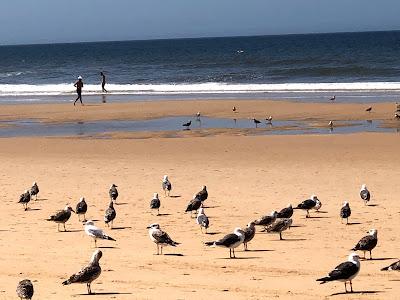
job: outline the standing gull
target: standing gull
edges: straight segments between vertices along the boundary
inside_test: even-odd
[[[322,202],[317,198],[318,197],[314,195],[313,197],[314,197],[313,199],[315,200],[316,204],[313,208],[315,210],[316,210],[318,213],[320,209],[322,206]]]
[[[254,118],[252,119],[254,123],[256,128],[258,128],[258,124],[259,124],[262,122]]]
[[[25,279],[21,281],[20,281],[17,286],[16,292],[18,296],[21,300],[24,299],[30,299],[33,297],[34,291],[33,285],[31,281],[29,279]]]
[[[288,218],[292,217],[293,213],[293,209],[291,204],[288,204],[288,206],[280,210],[277,215],[277,218]]]
[[[186,123],[182,124],[183,127],[185,127],[185,130],[189,130],[191,125],[191,120],[190,120]]]
[[[37,196],[39,192],[39,188],[36,182],[33,182],[33,184],[30,190],[30,194],[31,196],[35,196],[35,200],[37,200]]]
[[[351,215],[351,210],[348,202],[346,201],[345,201],[340,211],[340,215],[342,222],[344,218],[345,220],[346,218],[346,226],[348,223],[348,219]]]
[[[21,203],[23,206],[25,211],[29,210],[28,209],[28,203],[30,202],[31,198],[31,196],[29,190],[24,190],[26,191],[22,194],[20,196],[18,203]]]
[[[205,232],[207,233],[207,230],[209,226],[209,220],[207,216],[205,214],[204,209],[205,208],[201,207],[198,212],[197,218],[196,219],[196,223],[200,226],[201,232],[203,232],[203,228],[205,228]]]
[[[150,208],[153,209],[157,209],[157,215],[159,215],[159,209],[161,204],[158,196],[158,193],[154,193],[153,198],[150,203]]]
[[[104,217],[104,221],[107,226],[109,226],[109,222],[111,224],[110,226],[112,230],[113,224],[113,222],[116,217],[116,212],[114,208],[114,204],[113,201],[110,201],[109,206],[106,210],[105,213]]]
[[[64,209],[57,212],[48,219],[46,220],[48,221],[52,221],[58,224],[58,231],[60,231],[59,226],[61,224],[63,224],[64,228],[64,231],[66,231],[65,223],[68,221],[71,215],[71,212],[75,212],[70,206],[66,206]]]
[[[232,110],[235,114],[237,112],[237,108],[234,106],[233,106]]]
[[[112,184],[109,191],[109,195],[111,200],[116,201],[118,197],[119,193],[118,195],[117,185],[113,184]]]
[[[193,211],[197,212],[197,210],[201,207],[202,203],[202,201],[196,196],[198,195],[194,195],[192,200],[188,204],[186,209],[185,212],[191,212],[191,216],[193,213]]]
[[[283,240],[282,236],[282,232],[288,229],[292,224],[292,219],[290,218],[283,218],[285,219],[280,219],[276,220],[273,224],[269,225],[266,229],[268,233],[279,233],[280,240]]]
[[[204,201],[208,198],[208,193],[207,188],[204,184],[204,186],[202,186],[202,190],[197,193],[196,196],[198,198],[203,202]]]
[[[235,255],[234,249],[244,242],[245,234],[245,232],[240,228],[236,228],[233,233],[231,233],[225,236],[221,239],[216,241],[206,242],[205,245],[213,247],[218,247],[229,248],[230,252],[230,258],[236,258]]]
[[[270,116],[266,118],[266,124],[271,125],[272,125],[272,120],[273,120],[272,116]]]
[[[388,266],[381,269],[381,271],[388,271],[388,270],[390,271],[395,270],[400,271],[400,260],[397,261]]]
[[[172,188],[172,186],[169,180],[167,175],[164,175],[162,183],[162,187],[164,191],[165,195],[169,197],[170,196],[170,192]]]
[[[170,238],[168,234],[160,229],[160,225],[156,223],[153,223],[146,228],[149,229],[149,236],[152,241],[157,245],[157,255],[162,254],[163,254],[163,247],[166,246],[171,246],[175,247],[181,243],[179,243],[174,241]]]
[[[310,217],[309,210],[313,208],[317,205],[317,200],[319,201],[316,195],[312,195],[310,199],[307,199],[302,202],[303,203],[298,204],[296,208],[294,209],[301,209],[306,210],[306,218],[308,218]]]
[[[247,251],[248,249],[248,243],[254,238],[256,231],[255,227],[255,223],[253,222],[249,222],[251,223],[248,223],[247,227],[243,230],[245,235],[243,243],[244,245],[244,251]]]
[[[365,256],[365,252],[368,251],[369,251],[370,255],[370,259],[372,259],[372,250],[376,247],[378,239],[377,238],[377,231],[376,229],[372,229],[368,231],[368,235],[363,237],[356,245],[352,250],[355,251],[363,251],[364,255],[364,259],[366,258]]]
[[[363,184],[360,190],[360,196],[363,201],[364,201],[365,205],[367,205],[367,204],[370,200],[371,195],[370,194],[369,190],[367,189],[366,184]]]
[[[196,114],[196,120],[199,121],[200,121],[201,114],[199,110]]]
[[[332,101],[335,101],[336,100],[336,96],[335,95],[333,96],[328,100]]]
[[[321,282],[321,284],[331,281],[335,281],[335,280],[339,281],[344,282],[345,286],[345,292],[348,293],[347,286],[347,282],[350,282],[351,292],[353,292],[352,285],[352,281],[358,274],[360,270],[360,265],[359,256],[355,253],[351,253],[348,258],[348,261],[342,263],[335,267],[335,269],[328,274],[328,276],[316,280]]]
[[[76,214],[78,214],[79,221],[81,221],[80,216],[83,215],[83,221],[86,221],[86,219],[85,215],[87,211],[87,204],[84,197],[81,197],[79,202],[77,203],[76,208]]]
[[[365,111],[367,112],[371,112],[372,110],[372,106],[368,107]]]
[[[260,226],[264,226],[265,228],[269,225],[273,223],[276,220],[278,213],[277,211],[272,211],[270,215],[266,215],[254,221],[254,224]]]
[[[101,273],[101,268],[99,264],[99,261],[102,256],[102,251],[98,250],[96,250],[93,254],[90,261],[88,265],[82,268],[81,270],[74,274],[67,280],[62,283],[64,285],[68,285],[74,283],[86,283],[88,292],[88,294],[92,294],[91,287],[91,283],[99,277]]]
[[[101,239],[106,240],[117,241],[104,233],[103,230],[95,226],[93,221],[89,220],[85,223],[85,227],[84,229],[86,234],[94,239],[95,247],[97,247],[97,239]]]

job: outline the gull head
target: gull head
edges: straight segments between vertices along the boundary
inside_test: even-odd
[[[118,185],[112,184],[110,188],[114,188],[119,186],[116,186]]]
[[[278,214],[278,212],[276,211],[272,211],[271,214],[272,217],[276,217]]]
[[[96,250],[92,255],[91,262],[98,262],[102,256],[102,251],[100,250]]]
[[[169,181],[168,180],[168,175],[164,175],[163,180],[165,182]]]
[[[80,202],[85,202],[85,198],[84,197],[80,197]]]
[[[354,253],[350,253],[348,257],[348,261],[358,263],[360,258],[358,254],[353,252]]]
[[[158,199],[158,193],[154,193],[153,195],[153,199]]]
[[[377,235],[377,230],[375,229],[370,229],[368,232],[368,234],[375,237],[376,239]]]
[[[85,226],[94,226],[94,222],[91,220],[89,220],[85,222]]]
[[[160,225],[157,223],[152,223],[154,224],[150,224],[147,228],[148,229],[160,229]]]
[[[361,189],[363,190],[367,189],[366,184],[362,184]]]
[[[74,212],[75,214],[75,212],[72,208],[72,207],[68,205],[63,209],[66,211]]]

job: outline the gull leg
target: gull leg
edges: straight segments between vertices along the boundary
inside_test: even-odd
[[[97,239],[95,237],[94,241],[95,245],[95,248],[97,248]]]
[[[161,244],[161,256],[163,253],[163,246]]]
[[[64,228],[64,232],[66,232],[67,231],[65,225],[65,223],[63,223]]]
[[[281,231],[280,233],[279,231],[280,239],[281,240],[283,240],[282,235]]]
[[[352,281],[350,280],[351,293],[352,291],[353,293],[352,285]]]
[[[59,223],[57,223],[58,227],[58,231],[60,231],[59,227]]]
[[[372,251],[370,249],[369,253],[370,251],[370,260],[372,260]]]
[[[158,217],[160,215],[159,211],[159,207],[158,209],[157,214]]]
[[[347,282],[346,281],[344,282],[345,288],[345,292],[347,293],[348,292],[347,289]]]
[[[348,222],[348,217],[346,220],[346,225],[350,224]]]
[[[309,218],[310,214],[309,216],[309,211],[307,209],[306,218]]]
[[[231,248],[229,249],[230,253],[230,258],[232,258],[232,252],[231,254],[232,250]]]
[[[84,213],[84,220],[82,221],[86,221],[86,217]]]
[[[113,219],[111,222],[111,226],[110,226],[112,230],[113,226]]]
[[[80,214],[78,214],[78,221],[81,221],[80,216]]]
[[[232,248],[233,258],[237,258],[235,256],[235,250],[233,249]]]

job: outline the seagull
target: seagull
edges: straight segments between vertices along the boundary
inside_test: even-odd
[[[328,100],[332,101],[335,101],[336,97],[335,95],[333,96]]]
[[[371,112],[372,110],[372,106],[368,107],[365,111],[367,112]]]
[[[93,221],[89,220],[85,223],[85,227],[84,229],[86,234],[94,239],[95,247],[97,247],[97,239],[101,239],[106,240],[117,241],[104,233],[103,230],[95,226]]]
[[[196,196],[198,198],[203,202],[204,201],[208,198],[208,192],[206,186],[204,186],[206,185],[202,186],[202,190],[197,193]]]
[[[266,228],[267,232],[270,233],[279,233],[280,239],[281,240],[283,240],[282,236],[282,232],[286,230],[291,226],[293,221],[292,220],[291,218],[285,218],[277,220]]]
[[[255,124],[256,128],[258,127],[258,123],[259,124],[262,122],[254,118],[252,119]]]
[[[317,200],[319,201],[316,195],[312,195],[310,199],[304,200],[302,203],[298,204],[298,206],[294,209],[301,209],[306,210],[306,218],[308,218],[310,217],[309,210],[313,208],[317,205]]]
[[[372,229],[368,231],[368,235],[363,237],[352,250],[355,251],[363,251],[364,255],[364,260],[365,258],[365,252],[368,251],[369,251],[370,255],[370,261],[372,258],[372,250],[376,247],[378,239],[377,238],[377,231],[376,229]]]
[[[52,221],[58,224],[58,231],[60,231],[59,226],[61,224],[63,224],[64,228],[65,233],[66,231],[65,223],[69,220],[69,219],[71,215],[71,212],[75,212],[71,207],[67,205],[64,209],[57,212],[48,219],[46,220],[48,221]]]
[[[201,232],[203,232],[203,228],[205,228],[205,232],[207,233],[207,230],[209,226],[209,220],[207,216],[206,216],[204,212],[204,209],[205,208],[201,207],[198,212],[197,218],[196,219],[196,223],[200,226]]]
[[[288,206],[279,211],[277,215],[277,218],[290,218],[293,214],[293,209],[291,204],[288,204]]]
[[[170,238],[168,234],[160,229],[160,225],[156,223],[153,223],[146,228],[149,229],[149,234],[150,238],[157,246],[157,255],[162,254],[163,248],[165,246],[171,246],[175,247],[181,243],[179,243],[174,241]]]
[[[36,182],[33,182],[33,184],[31,188],[30,189],[30,194],[31,196],[35,196],[35,200],[37,200],[37,196],[39,192],[39,188]]]
[[[101,273],[101,268],[99,264],[99,261],[102,256],[102,251],[98,250],[96,250],[93,254],[90,261],[88,265],[82,268],[81,270],[74,274],[67,280],[62,283],[64,285],[68,285],[74,283],[86,283],[88,292],[88,294],[92,294],[91,287],[91,283],[99,277]]]
[[[266,215],[254,221],[254,224],[257,225],[266,227],[271,224],[276,220],[278,213],[277,211],[272,211],[270,215]]]
[[[321,278],[316,281],[321,281],[321,285],[327,282],[337,280],[345,283],[345,292],[348,293],[347,286],[347,282],[350,282],[351,292],[353,292],[352,285],[352,281],[358,274],[360,270],[360,265],[359,256],[355,253],[351,253],[348,258],[348,261],[342,263],[335,267],[335,269],[329,273],[327,277]]]
[[[170,196],[170,192],[172,188],[172,186],[169,180],[167,175],[164,175],[162,183],[162,187],[164,191],[165,195],[166,196]]]
[[[370,197],[371,197],[370,193],[365,184],[363,184],[360,191],[360,196],[362,200],[364,200],[366,206],[369,201],[370,201]]]
[[[381,269],[381,271],[385,271],[389,270],[390,271],[395,270],[400,271],[400,260],[396,262],[395,262],[388,266]]]
[[[348,202],[346,201],[345,201],[340,211],[340,216],[343,222],[343,219],[346,219],[346,226],[348,223],[348,218],[349,218],[351,214],[351,210]]]
[[[394,116],[395,119],[400,119],[400,113],[396,112]]]
[[[183,128],[184,126],[186,130],[189,130],[191,125],[191,120],[190,120],[186,123],[182,124]]]
[[[118,186],[114,184],[112,184],[109,191],[109,195],[111,200],[116,201],[118,197],[118,190],[116,189]]]
[[[200,116],[201,118],[200,110],[198,113],[197,111],[196,117],[197,121],[200,121]]]
[[[329,121],[328,127],[329,125],[330,129],[333,129],[334,125],[333,121],[331,121],[333,120]]]
[[[28,209],[28,203],[29,203],[31,199],[31,195],[29,191],[30,190],[24,190],[26,191],[22,194],[20,196],[18,203],[21,203],[23,206],[25,211],[29,210]]]
[[[197,212],[197,211],[202,205],[202,201],[196,196],[198,195],[194,195],[192,200],[189,203],[185,211],[186,212],[190,212],[192,213],[193,211]]]
[[[270,116],[266,118],[266,123],[272,125],[272,118],[273,120],[272,116]]]
[[[25,279],[21,281],[20,281],[17,286],[16,292],[18,296],[21,300],[24,299],[30,299],[33,297],[34,291],[33,285],[31,281],[29,279]]]
[[[235,114],[237,112],[237,108],[234,106],[233,106],[232,110]]]
[[[111,230],[113,226],[113,222],[116,217],[116,212],[114,208],[113,201],[110,201],[109,206],[106,210],[105,213],[104,217],[104,221],[107,226],[109,226],[109,223],[111,223]]]
[[[86,219],[85,215],[87,211],[87,204],[84,197],[81,197],[80,200],[76,206],[76,214],[78,214],[79,221],[81,221],[80,217],[82,214],[84,218],[83,221],[86,221]]]
[[[314,199],[316,201],[316,205],[312,208],[318,212],[320,211],[318,210],[322,207],[322,203],[317,197],[316,195]]]
[[[230,252],[230,258],[236,258],[235,255],[234,249],[244,242],[245,234],[245,232],[240,228],[236,228],[233,233],[231,233],[225,236],[221,239],[216,241],[206,242],[205,245],[213,247],[217,247],[229,248]]]
[[[255,223],[253,222],[249,222],[251,223],[248,223],[247,227],[243,230],[245,235],[243,243],[244,245],[244,251],[248,251],[248,247],[247,244],[254,238],[256,231],[255,227]]]
[[[153,198],[150,203],[150,208],[153,209],[157,209],[157,215],[159,215],[159,209],[161,204],[158,196],[158,193],[154,193],[153,196]]]

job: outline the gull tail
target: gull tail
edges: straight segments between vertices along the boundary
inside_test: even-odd
[[[116,241],[116,240],[109,236],[105,235],[102,237],[107,240],[109,240]]]
[[[66,281],[62,282],[62,285],[68,285],[72,283],[68,280],[64,280]]]
[[[215,242],[213,241],[211,242],[205,242],[204,244],[211,247],[215,247]]]
[[[182,243],[172,241],[172,243],[170,245],[175,247],[176,246],[181,244]]]
[[[333,280],[329,277],[322,277],[324,278],[320,278],[315,281],[321,281],[320,284],[323,284],[327,282],[331,281]]]
[[[388,267],[381,268],[381,271],[388,271],[389,270],[391,266],[386,266]]]

